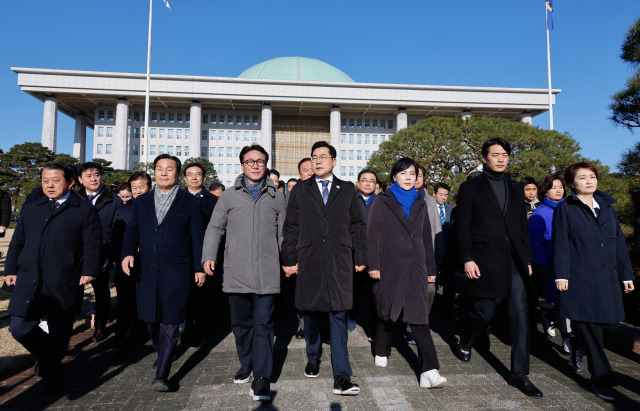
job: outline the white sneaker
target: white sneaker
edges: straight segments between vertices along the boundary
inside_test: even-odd
[[[388,360],[386,356],[377,356],[376,354],[375,359],[375,364],[377,367],[381,367],[383,368],[387,367]]]
[[[446,378],[441,376],[440,375],[437,369],[432,369],[421,374],[420,379],[420,387],[427,388],[439,388],[445,386],[448,382]]]

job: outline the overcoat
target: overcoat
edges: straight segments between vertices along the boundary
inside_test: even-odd
[[[366,225],[361,213],[353,184],[339,179],[334,176],[326,206],[324,203],[315,176],[295,185],[290,195],[283,232],[284,237],[282,247],[282,264],[286,266],[294,266],[298,263],[298,277],[296,282],[295,305],[298,310],[320,312],[343,311],[353,308],[353,285],[354,265],[366,265]]]
[[[372,203],[367,224],[368,271],[380,270],[380,280],[374,280],[373,291],[378,317],[385,321],[396,321],[403,311],[403,320],[410,324],[423,325],[428,323],[428,275],[436,275],[435,261],[430,220],[428,215],[430,211],[423,199],[424,193],[420,192],[419,197],[411,207],[408,220],[401,205],[390,191],[386,191]]]
[[[84,286],[79,285],[80,276],[96,277],[100,273],[101,231],[97,210],[72,191],[68,198],[55,211],[51,212],[48,197],[42,197],[25,204],[22,209],[21,216],[12,238],[6,260],[5,273],[18,275],[8,308],[9,314],[24,317],[35,314],[34,309],[43,310],[48,313],[67,314],[80,312],[83,296]],[[37,294],[39,307],[33,307],[34,298]]]
[[[574,320],[587,322],[615,324],[624,319],[621,282],[633,280],[633,272],[624,237],[616,214],[612,206],[617,201],[603,192],[598,191],[593,195],[600,208],[598,219],[592,212],[577,196],[573,195],[557,206],[553,221],[553,260],[556,279],[566,279],[569,283],[568,290],[559,293],[560,316]]]
[[[11,214],[11,199],[8,193],[4,190],[0,190],[0,226],[9,227]]]
[[[131,219],[126,226],[122,256],[134,256],[139,247],[141,268],[136,287],[138,314],[144,322],[158,322],[172,324],[179,324],[185,320],[187,303],[195,272],[204,272],[200,261],[204,231],[203,215],[196,198],[178,189],[174,200],[161,223],[157,222],[153,190],[136,198],[133,204],[133,211]]]
[[[195,194],[195,198],[200,201],[200,208],[204,216],[204,229],[206,229],[218,200],[218,197],[212,194],[208,191],[206,189],[202,189],[199,193]],[[188,194],[190,194],[187,188],[183,190]]]
[[[103,190],[100,196],[95,201],[94,207],[97,209],[99,215],[102,232],[102,259],[107,258],[109,253],[109,245],[111,241],[111,236],[112,230],[115,220],[116,213],[118,209],[122,204],[120,197],[113,193],[105,186],[103,186]],[[77,192],[80,197],[88,201],[86,191],[82,186]]]
[[[458,195],[455,219],[456,239],[458,244],[459,258],[462,264],[473,260],[478,266],[482,277],[470,281],[470,295],[486,298],[503,298],[509,296],[511,289],[511,260],[513,256],[517,264],[524,282],[529,289],[533,289],[527,266],[533,261],[522,185],[515,182],[505,173],[507,194],[506,211],[501,208],[485,173],[481,175],[463,183],[460,187]]]

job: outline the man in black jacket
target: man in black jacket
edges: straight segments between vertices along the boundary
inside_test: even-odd
[[[41,170],[41,181],[45,196],[32,201],[23,206],[20,220],[11,241],[5,266],[5,281],[8,286],[15,285],[8,308],[11,319],[9,330],[17,341],[37,357],[36,373],[42,375],[44,392],[55,391],[58,387],[62,360],[67,350],[72,331],[75,313],[81,310],[84,286],[97,276],[100,268],[101,230],[97,210],[70,190],[74,169],[60,163],[50,163]],[[49,333],[45,333],[39,326],[40,320],[47,316]]]
[[[503,138],[493,138],[483,143],[482,152],[484,165],[483,174],[462,184],[457,199],[456,226],[460,260],[464,265],[464,272],[470,280],[469,292],[472,297],[470,315],[461,336],[458,352],[459,358],[465,362],[470,360],[472,344],[481,331],[492,318],[496,307],[503,299],[507,299],[512,342],[510,382],[527,395],[541,398],[542,394],[528,379],[529,367],[529,324],[526,287],[530,285],[532,254],[529,236],[523,188],[504,173],[508,163],[512,147]]]
[[[115,219],[116,211],[122,203],[120,198],[116,195],[111,193],[107,186],[102,184],[102,168],[98,163],[88,162],[81,165],[78,169],[78,179],[80,186],[77,193],[82,197],[90,202],[98,211],[102,232],[101,260],[102,266],[100,274],[92,282],[95,298],[95,331],[93,337],[94,343],[104,340],[107,335],[106,327],[111,303],[109,285],[109,272],[113,262],[109,261],[108,254],[112,229]]]

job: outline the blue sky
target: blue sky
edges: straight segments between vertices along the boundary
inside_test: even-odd
[[[258,1],[170,0],[172,10],[165,9],[162,0],[154,0],[152,73],[234,77],[250,66],[274,57],[301,56],[320,59],[342,70],[358,82],[404,83],[413,84],[547,88],[544,0],[361,1],[357,0]],[[6,150],[15,144],[27,141],[40,141],[43,104],[20,90],[12,66],[97,71],[146,72],[148,0],[26,0],[3,3],[0,19],[0,90],[0,122],[3,126],[0,148]],[[554,5],[554,29],[551,33],[551,52],[553,87],[562,89],[554,108],[555,129],[572,135],[581,145],[583,155],[615,167],[621,153],[633,145],[639,132],[633,133],[608,121],[610,95],[622,88],[633,69],[619,60],[620,46],[628,27],[640,16],[640,4],[637,0],[593,1],[555,0]],[[58,119],[58,147],[61,152],[72,153],[74,121],[59,112]],[[548,114],[534,118],[534,125],[549,128]],[[88,146],[92,141],[92,132],[88,131]]]

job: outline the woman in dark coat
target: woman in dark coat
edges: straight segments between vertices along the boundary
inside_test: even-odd
[[[573,195],[557,207],[553,222],[554,236],[554,265],[557,288],[560,292],[560,316],[571,319],[573,329],[577,332],[579,341],[571,342],[570,362],[579,371],[582,367],[582,348],[587,351],[592,387],[596,395],[606,400],[613,400],[615,394],[611,387],[617,384],[604,350],[604,335],[613,331],[619,322],[625,318],[622,300],[622,282],[626,293],[634,290],[633,273],[624,238],[617,216],[612,206],[615,200],[603,192],[597,191],[598,177],[597,171],[591,163],[581,162],[569,166],[565,172],[565,180],[573,191]]]
[[[420,197],[425,194],[414,189],[418,168],[417,164],[410,158],[402,158],[392,166],[391,175],[395,182],[391,188],[383,193],[372,203],[367,224],[367,233],[369,264],[369,274],[375,281],[373,290],[378,321],[375,337],[375,366],[386,367],[391,348],[391,330],[394,323],[401,321],[410,324],[417,344],[421,365],[420,387],[439,388],[447,383],[446,378],[440,376],[438,370],[439,366],[435,348],[428,325],[428,274],[435,274],[435,264],[431,234],[431,230],[426,203]]]

